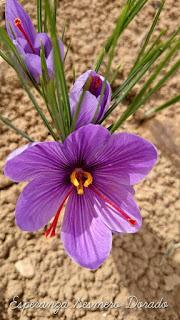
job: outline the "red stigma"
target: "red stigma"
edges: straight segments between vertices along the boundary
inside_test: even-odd
[[[133,219],[120,208],[110,200],[102,194],[95,188],[92,185],[91,188],[94,192],[96,194],[104,201],[107,203],[118,212],[121,214],[122,218],[123,218],[130,224],[134,226],[137,224],[136,220]]]
[[[30,47],[33,53],[35,54],[35,51],[32,44],[30,39],[28,35],[24,29],[22,25],[21,20],[18,18],[17,17],[14,21],[15,26],[16,26],[23,35]]]
[[[67,193],[60,206],[52,222],[47,230],[46,230],[44,234],[45,234],[46,238],[49,236],[50,237],[54,237],[56,234],[56,229],[58,220],[62,209],[67,199],[71,193],[73,189],[72,187],[68,193]]]
[[[95,89],[98,89],[101,85],[102,81],[101,80],[99,77],[94,77],[94,83],[93,84]]]

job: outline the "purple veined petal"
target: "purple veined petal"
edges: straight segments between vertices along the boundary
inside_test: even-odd
[[[41,45],[43,45],[45,52],[46,59],[48,57],[52,49],[52,43],[49,37],[46,33],[37,33],[35,38],[34,45],[34,49],[37,55],[41,55],[40,54]]]
[[[65,214],[62,227],[61,236],[64,247],[70,257],[83,267],[91,269],[97,269],[104,261],[108,257],[111,250],[112,242],[112,234],[110,230],[105,225],[97,215],[95,211],[93,206],[91,190],[86,190],[84,196],[78,196],[75,191],[70,196],[65,210]]]
[[[13,159],[22,153],[29,148],[39,143],[40,142],[31,142],[33,143],[29,143],[18,148],[11,152],[6,159],[6,163],[11,160]]]
[[[68,192],[70,187],[65,185],[59,178],[55,176],[51,177],[51,180],[48,176],[46,177],[41,177],[37,178],[29,183],[24,189],[19,198],[17,202],[15,215],[16,219],[16,223],[22,230],[31,232],[36,231],[45,226],[52,218],[56,213]]]
[[[13,40],[13,42],[20,54],[24,57],[25,54],[27,53],[31,53],[32,51],[29,45],[26,40],[27,39],[21,38],[16,38],[16,40]]]
[[[134,191],[131,186],[127,186],[116,183],[112,183],[104,181],[101,185],[96,182],[95,184],[94,201],[94,205],[96,212],[105,224],[112,232],[123,233],[134,233],[138,231],[141,227],[142,223],[142,218],[140,214],[140,211],[136,203],[133,198]],[[132,219],[136,224],[130,223],[128,218]],[[105,201],[104,196],[108,201]],[[116,210],[116,206],[118,209],[120,210]],[[111,202],[113,205],[112,207]],[[125,218],[124,213],[126,216]]]
[[[149,142],[138,136],[132,134],[126,133],[120,133],[111,135],[106,139],[106,143],[102,144],[101,145],[98,139],[98,144],[91,153],[90,152],[86,162],[88,167],[94,168],[96,178],[100,178],[106,180],[109,176],[113,180],[119,181],[119,183],[128,185],[132,185],[138,182],[144,178],[149,172],[155,164],[157,157],[157,152],[154,146]]]
[[[31,75],[35,80],[38,84],[41,74],[42,76],[41,60],[40,56],[36,55],[37,54],[33,54],[27,53],[29,54],[25,54],[24,59],[26,65],[28,70]]]
[[[111,160],[112,167],[117,168],[122,171],[122,170],[129,174],[130,181],[131,185],[135,184],[142,180],[150,171],[155,164],[157,160],[157,151],[154,145],[146,140],[136,135],[127,133],[120,133],[118,134],[113,134],[110,139],[109,143],[114,146],[114,152],[111,156]]]
[[[112,180],[115,180],[122,184],[131,185],[135,184],[146,176],[152,168],[157,159],[157,152],[154,146],[147,141],[135,135],[124,133],[110,135],[109,131],[101,126],[89,124],[89,125],[82,127],[71,134],[65,141],[63,145],[65,146],[64,151],[70,162],[78,163],[87,170],[89,168],[96,178],[100,178],[105,180],[112,176]]]
[[[39,83],[40,79],[41,75],[42,77],[42,72],[41,59],[39,55],[35,54],[30,54],[30,53],[24,55],[24,60],[28,70],[37,83]],[[50,78],[52,77],[54,72],[53,71],[53,53],[50,53],[46,61],[48,72]]]
[[[17,38],[19,39],[15,40],[12,41],[19,53],[21,57],[25,64],[25,50],[29,50],[29,44],[28,46],[27,41],[22,38]],[[20,64],[18,59],[14,56],[12,58],[14,61],[15,66],[16,64],[16,69],[19,74],[23,80],[23,81],[27,81],[27,75],[25,73],[24,69],[23,69],[21,64]]]
[[[113,166],[109,165],[105,166],[101,165],[95,165],[95,167],[93,171],[93,178],[94,182],[98,181],[99,184],[106,182],[106,184],[119,183],[126,186],[126,187],[130,185],[130,178],[128,173],[122,170],[113,170]],[[94,167],[93,165],[92,168]]]
[[[80,128],[80,127],[92,122],[96,109],[98,105],[98,101],[96,97],[91,94],[91,93],[87,91],[84,96],[82,101],[80,110],[77,122],[76,123],[76,129]],[[78,102],[77,98],[80,98],[76,96],[74,99],[74,96],[70,96],[70,100],[71,110],[72,116],[73,116],[75,112],[79,101]]]
[[[48,70],[49,72],[49,76],[52,76],[54,72],[53,69],[54,71],[53,60],[53,49],[52,49],[49,54],[49,56],[48,56],[46,61]],[[64,45],[62,41],[60,39],[59,41],[59,46],[61,54],[62,60],[64,60]]]
[[[35,29],[28,14],[27,14],[23,8],[17,0],[6,0],[5,11],[6,26],[8,34],[11,39],[15,39],[14,38],[12,34],[9,25],[10,24],[13,31],[13,32],[17,38],[19,37],[23,37],[21,32],[19,30],[15,25],[14,22],[16,18],[19,18],[21,21],[22,25],[24,29],[27,33],[32,43],[34,43],[34,41],[36,33]]]
[[[31,54],[29,53],[24,55],[24,60],[28,70],[31,75],[35,80],[38,84],[40,80],[40,78],[42,75],[42,71],[41,60],[40,56],[39,56],[35,54]],[[51,78],[53,74],[53,69],[52,71],[49,64],[49,60],[48,59],[46,60],[49,77]]]
[[[70,91],[70,102],[72,114],[74,114],[75,111],[77,107],[83,88],[85,85],[89,77],[91,76],[93,77],[89,90],[85,93],[88,94],[89,99],[94,100],[94,103],[92,104],[88,100],[84,98],[79,115],[79,117],[76,128],[78,128],[83,125],[90,123],[94,118],[94,116],[96,122],[100,120],[108,109],[111,99],[111,90],[110,85],[108,81],[106,82],[106,86],[103,98],[100,97],[102,87],[104,79],[104,77],[100,75],[98,75],[95,71],[91,70],[88,70],[80,76],[78,77]],[[96,87],[96,80],[101,81],[100,86],[101,87]],[[86,113],[89,108],[89,117],[84,117],[83,113]],[[96,116],[95,115],[98,104],[99,102],[99,108],[97,113]],[[84,110],[85,107],[85,112]]]
[[[81,91],[87,80],[92,72],[92,70],[89,70],[87,71],[78,77],[77,79],[73,85],[70,91],[70,96],[71,96],[75,99],[77,100],[76,96],[78,96],[81,92]]]
[[[47,175],[45,176],[55,175],[57,178],[64,177],[66,174],[67,161],[62,151],[62,144],[58,142],[42,142],[38,143],[31,143],[18,149],[11,153],[7,159],[4,170],[4,174],[12,180],[16,182],[25,181],[31,180],[37,177]]]
[[[97,159],[98,154],[104,147],[111,136],[110,132],[105,128],[99,125],[89,124],[82,127],[75,131],[67,137],[63,144],[63,151],[68,161],[71,165],[75,164],[81,166],[85,169],[87,169],[86,166],[92,165],[97,161],[98,163],[98,157]]]

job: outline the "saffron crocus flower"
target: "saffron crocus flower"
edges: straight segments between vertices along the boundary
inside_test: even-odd
[[[50,226],[46,231],[46,237],[55,235],[56,226],[62,208],[67,201],[61,229],[61,238],[65,249],[72,259],[82,266],[92,269],[99,267],[108,256],[112,245],[112,233],[134,233],[141,227],[142,219],[138,208],[133,197],[134,191],[132,186],[144,178],[155,164],[157,157],[156,149],[152,144],[138,136],[128,133],[110,134],[108,130],[99,125],[90,124],[80,128],[67,137],[64,143],[56,142],[46,142],[30,144],[13,152],[7,160],[5,167],[5,175],[17,182],[22,181],[30,181],[19,197],[17,204],[15,216],[17,225],[23,230],[31,232],[44,227],[54,217]]]
[[[22,57],[26,65],[28,70],[37,83],[42,73],[40,53],[41,46],[43,46],[45,54],[46,62],[49,75],[51,77],[53,73],[53,56],[52,45],[51,41],[49,37],[46,33],[37,33],[33,25],[29,16],[22,7],[17,0],[6,0],[5,12],[6,26],[7,31],[9,36],[18,50]],[[62,59],[64,56],[64,50],[63,45],[61,41],[59,41]]]
[[[93,70],[88,70],[79,77],[75,82],[73,86],[70,91],[70,102],[72,115],[74,115],[77,109],[80,98],[84,90],[84,94],[80,109],[79,115],[77,120],[76,127],[77,128],[92,122],[97,122],[102,119],[110,103],[111,99],[111,90],[109,82],[107,80],[104,90],[102,89],[103,87],[104,77],[99,75]]]

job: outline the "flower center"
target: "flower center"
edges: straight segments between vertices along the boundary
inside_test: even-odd
[[[17,17],[14,21],[15,26],[17,27],[24,37],[29,45],[33,53],[35,54],[35,52],[34,48],[32,44],[29,36],[25,30],[20,19],[18,18]]]
[[[71,173],[70,178],[71,183],[75,186],[77,190],[77,194],[79,195],[83,195],[84,193],[84,187],[88,187],[92,184],[93,180],[93,179],[92,175],[88,172],[84,171],[80,168],[77,168]]]
[[[84,89],[88,91],[94,95],[94,96],[98,97],[100,95],[102,87],[102,81],[100,77],[96,75],[95,76],[91,75],[90,75],[85,84]]]

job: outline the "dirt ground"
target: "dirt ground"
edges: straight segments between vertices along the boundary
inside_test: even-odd
[[[0,176],[0,320],[61,319],[106,320],[180,320],[180,249],[172,250],[172,254],[168,255],[172,244],[180,242],[180,182],[179,178],[180,158],[180,106],[176,105],[164,111],[155,118],[141,125],[134,119],[129,120],[123,130],[137,133],[155,143],[158,149],[159,157],[158,163],[146,180],[136,187],[136,197],[144,220],[142,228],[138,234],[114,236],[112,253],[102,267],[95,271],[90,271],[77,266],[66,254],[63,248],[59,237],[47,240],[43,235],[43,230],[34,234],[24,233],[15,226],[14,211],[17,198],[24,184],[16,185],[3,176],[1,169]],[[72,80],[71,68],[74,63],[78,75],[91,66],[102,44],[112,28],[123,2],[122,0],[61,0],[60,5],[58,29],[61,29],[65,21],[69,27],[66,36],[66,43],[71,39],[70,55],[67,64],[68,79]],[[26,130],[34,139],[43,141],[48,138],[47,132],[32,107],[27,97],[22,91],[14,73],[5,63],[0,60],[0,113],[10,117],[22,130]],[[138,17],[130,26],[121,40],[115,63],[122,63],[123,69],[119,74],[118,81],[122,81],[135,56],[149,23],[153,16],[154,9],[160,1],[150,1]],[[128,296],[135,296],[141,301],[159,301],[162,297],[168,304],[168,309],[142,309],[111,308],[107,310],[98,310],[79,308],[73,308],[73,303],[79,298],[86,301],[105,301],[126,304]],[[19,301],[68,301],[69,307],[59,311],[58,315],[54,315],[52,309],[43,309],[13,310],[8,306],[14,296],[19,296]],[[6,157],[11,151],[26,142],[0,123],[0,168],[2,169]],[[167,0],[159,28],[167,28],[170,34],[177,26],[180,10],[180,1]],[[180,80],[177,75],[147,104],[147,108],[158,105],[178,92]],[[25,1],[25,7],[35,19],[35,1]],[[1,0],[0,5],[1,20],[3,24],[3,4]]]

